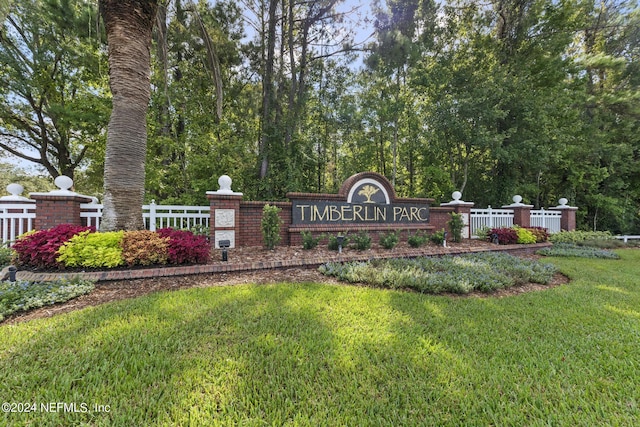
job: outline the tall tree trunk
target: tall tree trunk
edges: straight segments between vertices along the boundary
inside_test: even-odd
[[[278,0],[269,0],[268,27],[266,37],[266,57],[264,63],[263,88],[262,123],[262,133],[259,146],[259,155],[260,159],[259,178],[264,179],[267,175],[270,158],[268,146],[273,135],[275,123],[273,121],[274,113],[272,110],[274,107],[274,89],[273,85],[276,36],[276,16]]]
[[[155,22],[158,5],[158,0],[100,0],[100,7],[106,30],[109,50],[110,83],[113,99],[112,112],[108,126],[104,179],[104,206],[101,230],[133,229],[143,229],[142,206],[144,196],[146,147],[147,139],[146,114],[150,97],[150,52],[153,26]]]

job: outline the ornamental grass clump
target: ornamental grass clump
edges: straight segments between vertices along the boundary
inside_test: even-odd
[[[16,254],[15,263],[19,266],[27,266],[44,269],[55,268],[60,268],[61,264],[57,259],[59,256],[58,251],[61,246],[74,236],[81,232],[94,233],[95,227],[87,227],[70,224],[62,224],[48,229],[29,232],[24,234],[18,238],[12,247]]]

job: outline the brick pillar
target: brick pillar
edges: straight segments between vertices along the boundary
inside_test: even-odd
[[[68,177],[61,175],[56,178],[54,182],[59,188],[59,190],[54,190],[47,193],[31,193],[30,198],[36,202],[36,210],[35,229],[39,230],[46,229],[62,224],[85,225],[80,215],[81,211],[80,205],[84,203],[90,203],[93,199],[88,196],[84,196],[69,190],[73,186],[73,181]]]
[[[457,191],[452,194],[453,201],[446,203],[441,203],[441,207],[451,207],[454,209],[454,213],[461,214],[464,222],[465,226],[462,231],[462,238],[467,239],[471,238],[471,226],[470,224],[471,210],[475,204],[472,202],[465,202],[461,200],[462,194]]]
[[[206,193],[210,204],[210,238],[213,242],[215,248],[219,248],[219,240],[229,240],[231,249],[236,247],[236,239],[239,238],[240,218],[240,203],[242,200],[242,193],[236,193],[231,190],[231,178],[223,174],[219,179],[220,190],[216,191],[211,191]]]
[[[526,205],[521,203],[522,197],[518,195],[513,197],[514,204],[502,206],[503,208],[512,209],[514,213],[514,225],[517,225],[521,227],[530,227],[530,212],[534,205]]]
[[[33,193],[29,196],[36,202],[36,215],[34,228],[38,230],[47,229],[60,224],[64,224],[85,225],[80,215],[81,211],[80,204],[91,202],[91,198],[79,195],[57,195],[42,193]]]
[[[572,231],[576,229],[576,211],[579,209],[576,207],[572,207],[567,205],[568,200],[565,198],[560,198],[558,206],[548,209],[551,210],[561,211],[561,230],[566,231]]]

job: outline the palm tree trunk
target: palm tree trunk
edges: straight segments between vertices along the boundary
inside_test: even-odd
[[[101,230],[133,230],[143,228],[142,209],[144,195],[146,146],[147,140],[146,114],[150,97],[150,52],[153,28],[158,6],[158,0],[100,0],[100,7],[106,30],[109,49],[110,85],[113,98],[112,112],[108,126],[104,179],[104,206]]]

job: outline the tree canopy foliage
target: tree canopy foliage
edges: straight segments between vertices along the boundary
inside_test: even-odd
[[[205,191],[215,190],[218,176],[228,173],[234,180],[234,187],[248,198],[279,200],[289,191],[335,192],[346,177],[365,170],[380,172],[394,182],[398,194],[446,201],[455,189],[479,206],[508,204],[515,193],[538,207],[552,206],[563,196],[579,208],[579,227],[638,233],[640,225],[640,11],[634,1],[604,0],[502,0],[474,1],[392,0],[373,2],[370,15],[339,0],[270,0],[221,1],[161,0],[154,33],[146,170],[146,198],[168,203],[205,203]],[[111,104],[107,89],[104,29],[96,23],[95,5],[77,0],[33,0],[13,2],[3,21],[0,36],[0,147],[41,165],[52,174],[79,172],[81,185],[95,194],[104,160],[105,109]],[[373,36],[363,41],[355,23],[366,24]]]

